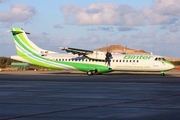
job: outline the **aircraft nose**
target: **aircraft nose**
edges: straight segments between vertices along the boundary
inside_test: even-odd
[[[172,64],[170,64],[169,67],[170,69],[174,69],[175,66]]]

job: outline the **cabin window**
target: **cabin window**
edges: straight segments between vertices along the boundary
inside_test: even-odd
[[[113,61],[114,63],[114,60]]]
[[[135,62],[135,60],[132,61]]]
[[[128,62],[128,60],[125,61]]]
[[[115,61],[118,62],[118,60]]]
[[[125,60],[122,61],[125,62]]]
[[[64,61],[64,59],[61,60]]]
[[[67,59],[64,60],[67,61]]]
[[[118,61],[121,62],[121,60]]]
[[[166,59],[164,58],[155,58],[155,61],[165,60],[166,62]]]
[[[132,60],[128,61],[131,62],[131,61]]]
[[[136,61],[139,62],[139,60]]]

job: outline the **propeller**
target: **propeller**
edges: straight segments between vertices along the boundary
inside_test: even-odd
[[[124,47],[122,54],[126,54],[127,44],[126,47]]]
[[[110,64],[112,56],[112,55],[109,49],[108,50],[108,45],[107,47],[107,51],[105,55],[105,61],[110,68]],[[111,47],[111,46],[110,45],[110,47]]]

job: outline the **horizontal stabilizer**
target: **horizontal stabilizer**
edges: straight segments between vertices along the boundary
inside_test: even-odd
[[[12,32],[13,34],[14,35],[19,34],[24,32],[26,34],[31,34],[29,32],[25,32],[21,30],[22,31],[16,30],[6,30],[6,32]]]

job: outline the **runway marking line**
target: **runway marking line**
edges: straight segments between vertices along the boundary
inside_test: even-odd
[[[75,108],[64,110],[60,110],[48,112],[46,112],[34,114],[25,115],[12,117],[8,118],[4,118],[0,119],[1,120],[8,120],[15,119],[24,118],[37,116],[51,114],[60,113],[64,112],[75,111],[80,110],[93,108],[104,107],[117,105],[130,104],[135,103],[148,101],[161,99],[164,98],[180,97],[180,94],[174,94],[176,95],[162,96],[153,98],[149,98],[137,100],[130,101],[117,103],[106,104],[100,105],[90,106]]]

